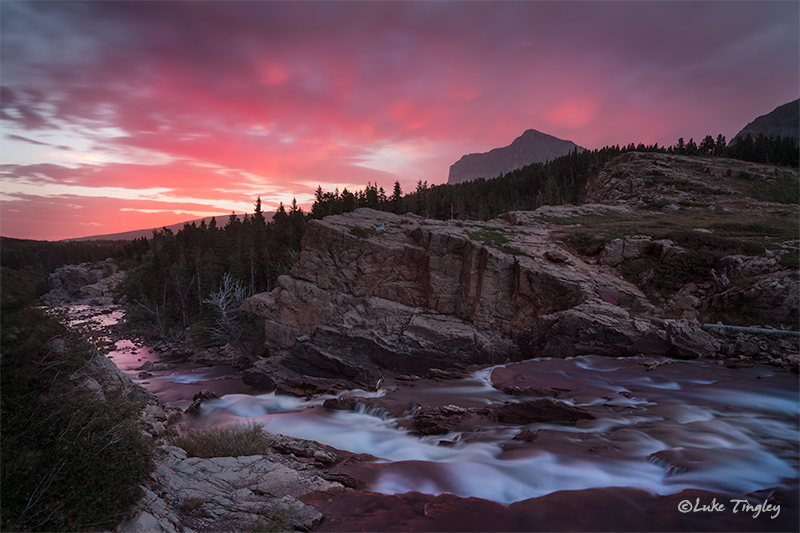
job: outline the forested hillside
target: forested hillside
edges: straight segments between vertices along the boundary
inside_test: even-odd
[[[306,216],[294,201],[288,212],[282,203],[270,222],[266,222],[259,197],[252,214],[240,218],[232,213],[224,227],[219,227],[214,218],[208,223],[186,225],[177,234],[166,228],[154,233],[149,250],[144,256],[140,264],[130,271],[123,289],[130,303],[135,305],[132,319],[153,323],[163,334],[174,328],[184,328],[197,319],[204,311],[204,299],[217,290],[225,272],[244,284],[250,294],[271,290],[278,276],[290,268],[299,250]]]

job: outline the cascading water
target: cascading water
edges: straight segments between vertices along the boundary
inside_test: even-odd
[[[151,351],[135,347],[136,362],[131,362],[131,347],[124,343],[109,354],[122,370],[167,401],[185,408],[199,387],[214,390],[223,397],[203,403],[199,423],[205,426],[255,421],[265,424],[267,431],[319,442],[345,451],[370,454],[380,459],[373,469],[372,491],[393,494],[415,491],[431,494],[449,492],[464,497],[472,496],[507,504],[559,491],[606,487],[633,487],[664,495],[691,488],[742,494],[769,488],[798,489],[798,383],[795,376],[764,365],[732,369],[706,361],[677,361],[646,372],[640,359],[587,356],[564,359],[541,359],[482,370],[463,380],[406,383],[393,382],[378,392],[352,391],[334,396],[321,396],[310,400],[270,394],[253,394],[237,379],[226,379],[226,370],[182,367],[140,380],[132,367],[154,357]],[[400,405],[410,408],[402,418],[411,418],[413,404],[440,406],[451,404],[472,407],[521,400],[495,389],[494,383],[502,377],[529,385],[565,391],[557,399],[591,410],[598,418],[574,424],[536,423],[523,426],[498,423],[481,424],[471,431],[424,437],[413,436],[400,418],[393,418],[380,405]],[[330,411],[321,406],[326,399],[357,396],[381,400],[378,406],[351,411]],[[538,437],[532,442],[512,439],[526,428]]]

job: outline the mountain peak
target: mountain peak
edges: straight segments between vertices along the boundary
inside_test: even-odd
[[[778,137],[800,139],[800,100],[795,100],[778,107],[769,113],[758,117],[747,125],[730,141],[729,145],[733,144],[738,138],[744,138],[749,132],[754,138],[761,134],[767,137]]]
[[[450,167],[448,184],[454,184],[481,178],[490,179],[529,164],[545,162],[570,153],[576,148],[580,151],[585,150],[571,141],[559,139],[534,129],[527,129],[508,146],[491,150],[485,153],[476,153],[465,155]]]

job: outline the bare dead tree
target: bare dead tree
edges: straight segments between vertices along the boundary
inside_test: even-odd
[[[240,282],[232,277],[229,273],[224,273],[219,290],[202,302],[215,306],[218,315],[215,319],[216,325],[206,329],[209,333],[221,340],[233,342],[237,347],[252,363],[257,359],[250,353],[241,340],[241,324],[245,314],[240,308],[242,303],[249,295],[248,289]]]

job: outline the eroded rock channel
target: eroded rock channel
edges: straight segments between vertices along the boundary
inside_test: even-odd
[[[673,530],[780,530],[797,522],[797,474],[798,390],[796,376],[775,367],[753,364],[746,368],[729,368],[712,360],[685,361],[645,356],[622,358],[583,356],[564,359],[543,358],[456,372],[441,371],[436,378],[385,378],[375,390],[353,389],[300,397],[260,392],[244,384],[233,367],[207,366],[164,354],[118,337],[107,354],[129,378],[159,396],[142,413],[142,427],[156,438],[186,417],[178,414],[199,390],[215,390],[219,397],[204,401],[192,423],[204,427],[258,422],[275,436],[269,452],[250,457],[188,458],[181,449],[164,445],[137,518],[122,525],[121,531],[240,531],[262,516],[281,516],[283,528],[320,531],[387,530],[551,530],[571,527],[590,530],[667,528]],[[780,516],[724,513],[680,513],[678,503],[700,501],[743,499],[754,504],[768,500],[781,506]],[[108,327],[122,315],[105,307],[97,317]],[[92,307],[82,307],[86,320],[92,320]],[[608,514],[608,506],[616,506],[618,513]],[[150,376],[139,377],[145,365]]]

